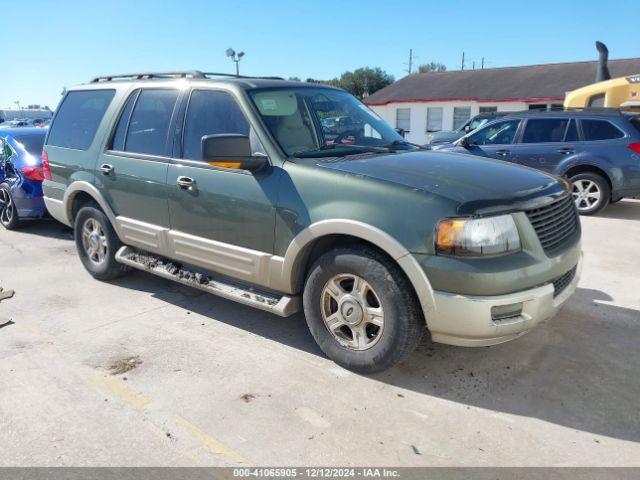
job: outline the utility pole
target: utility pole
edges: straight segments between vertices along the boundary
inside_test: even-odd
[[[472,63],[472,70],[475,70],[475,59]]]
[[[462,55],[461,70],[464,70],[465,62],[465,53],[463,50]]]
[[[482,57],[481,62],[481,69],[484,69],[484,63],[485,59],[486,58]]]
[[[409,60],[407,64],[404,64],[408,66],[408,67],[409,68],[405,70],[410,76],[412,74],[413,58],[413,51],[411,48],[409,51]]]

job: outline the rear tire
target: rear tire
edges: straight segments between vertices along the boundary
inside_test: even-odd
[[[95,278],[101,280],[112,280],[119,277],[129,270],[125,265],[118,263],[115,259],[115,254],[122,245],[106,215],[102,212],[96,204],[90,204],[81,208],[77,213],[74,224],[74,235],[77,251],[82,262],[87,271]]]
[[[19,224],[19,219],[17,210],[11,194],[10,185],[5,182],[0,184],[0,224],[9,231],[17,228]]]
[[[376,373],[392,367],[408,356],[416,347],[426,329],[422,315],[412,287],[398,266],[381,253],[369,247],[346,247],[330,251],[321,256],[312,266],[306,280],[303,296],[304,311],[309,328],[315,340],[324,353],[337,364],[347,369],[366,374]]]
[[[572,185],[572,195],[577,208],[580,215],[592,215],[602,210],[609,204],[611,196],[611,190],[606,179],[600,175],[595,173],[588,172],[575,175],[569,178]]]

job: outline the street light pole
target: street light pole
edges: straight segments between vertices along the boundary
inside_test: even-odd
[[[239,63],[245,54],[243,51],[239,52],[236,53],[234,49],[230,48],[229,47],[226,51],[226,56],[230,58],[235,64],[236,70],[236,76],[239,76]]]

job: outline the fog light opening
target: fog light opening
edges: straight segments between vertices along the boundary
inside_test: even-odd
[[[523,308],[523,303],[521,302],[519,303],[511,304],[495,306],[491,307],[491,315],[493,321],[500,321],[521,316]]]

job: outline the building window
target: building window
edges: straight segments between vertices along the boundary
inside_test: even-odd
[[[396,128],[404,131],[409,132],[410,130],[410,108],[398,108],[396,111]]]
[[[427,121],[426,132],[436,132],[442,130],[443,120],[443,107],[428,107],[427,110]]]
[[[454,116],[453,121],[454,119],[453,129],[457,129],[461,128],[464,124],[471,116],[471,107],[454,107]]]
[[[536,110],[543,111],[547,110],[547,105],[545,104],[529,104],[528,106],[528,110]]]
[[[480,114],[485,113],[490,113],[497,112],[497,106],[480,106],[479,108],[479,112]]]

